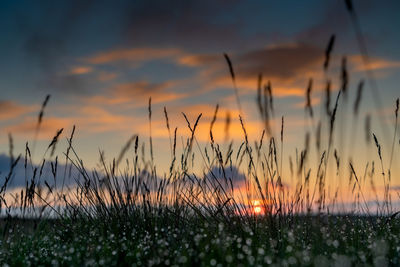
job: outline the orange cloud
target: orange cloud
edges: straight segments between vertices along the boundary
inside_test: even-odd
[[[33,111],[37,107],[31,106],[23,106],[16,103],[12,101],[0,100],[0,121],[2,120],[6,120],[14,118],[16,118],[22,115]]]
[[[197,104],[199,105],[195,105],[176,107],[172,107],[167,110],[169,110],[182,117],[181,112],[184,112],[188,117],[189,118],[196,118],[201,112],[202,114],[202,119],[211,121],[213,117],[215,112],[216,106],[211,105],[207,104]],[[220,105],[218,111],[217,115],[217,119],[225,119],[226,113],[229,112],[232,118],[238,118],[239,112],[237,109],[229,109],[226,107]]]
[[[89,73],[93,71],[93,68],[92,67],[84,66],[76,66],[72,68],[71,67],[70,74],[77,75],[81,75]]]
[[[284,80],[293,78],[300,74],[304,74],[304,72],[317,66],[322,66],[323,58],[323,50],[317,47],[301,43],[295,43],[293,44],[281,44],[237,54],[232,54],[231,57],[236,74],[246,78],[251,78],[256,80],[259,73],[268,79],[275,79]],[[227,71],[226,63],[223,55],[209,54],[201,55],[185,55],[180,57],[177,62],[180,64],[188,66],[201,66],[209,68],[224,68],[219,71]]]
[[[355,71],[366,71],[367,69],[372,70],[379,70],[393,68],[399,68],[400,66],[400,61],[394,61],[381,58],[369,58],[369,62],[368,66],[365,65],[363,60],[362,55],[352,55],[354,56],[350,56],[350,61],[353,66]]]
[[[131,116],[114,114],[100,107],[85,105],[84,106],[74,107],[70,107],[71,110],[74,110],[75,114],[68,117],[47,116],[44,118],[40,128],[40,132],[38,138],[41,140],[46,140],[52,137],[57,130],[61,128],[69,129],[75,124],[80,133],[86,133],[91,134],[103,132],[107,132],[130,131],[137,120]],[[37,117],[30,116],[17,123],[3,127],[4,130],[11,133],[29,138],[32,137],[36,130],[37,124]]]
[[[168,108],[169,121],[171,129],[178,127],[178,136],[190,137],[191,133],[181,112],[184,112],[190,121],[192,127],[200,113],[202,113],[195,136],[199,141],[206,142],[210,140],[210,125],[214,115],[215,110],[215,106],[211,105],[194,105],[190,106],[184,106],[172,108]],[[213,128],[213,135],[216,142],[221,142],[225,141],[226,134],[225,129],[226,123],[225,123],[227,111],[230,113],[231,122],[229,128],[228,137],[236,141],[244,141],[244,133],[239,120],[239,113],[237,109],[229,109],[225,107],[220,107],[217,114],[217,118]],[[261,120],[257,120],[258,116],[251,116],[247,113],[242,115],[248,137],[251,143],[255,140],[259,140],[265,125]],[[160,138],[168,138],[168,131],[166,127],[165,119],[160,108],[160,110],[154,112],[154,117],[152,123],[152,131],[153,137]],[[294,117],[285,117],[285,138],[286,142],[295,140],[299,127],[305,126],[307,122]],[[271,118],[269,122],[271,127],[276,133],[280,131],[281,123],[281,117]],[[141,133],[148,134],[148,124],[144,119],[142,124],[138,123],[135,125],[141,125],[137,130]],[[295,134],[292,137],[292,130]]]
[[[140,62],[158,59],[171,57],[172,56],[176,56],[181,53],[179,49],[167,49],[145,48],[133,48],[131,49],[117,49],[99,53],[91,57],[86,58],[85,61],[91,64],[103,64],[121,61],[133,61]]]
[[[114,94],[118,96],[122,96],[128,98],[135,98],[145,96],[149,96],[153,93],[158,93],[165,90],[172,85],[172,82],[156,83],[151,83],[147,81],[140,81],[136,82],[120,84],[117,84],[112,90]]]
[[[133,118],[131,116],[121,115],[114,114],[106,110],[99,107],[93,106],[86,106],[81,109],[78,117],[74,119],[77,126],[82,129],[86,132],[93,133],[115,131],[123,131],[127,130],[132,129],[133,122]]]
[[[188,66],[193,67],[202,66],[208,64],[213,64],[218,61],[223,59],[221,58],[223,57],[216,55],[186,55],[179,58],[178,61],[179,64]]]
[[[49,139],[54,135],[57,130],[61,128],[65,128],[68,126],[73,125],[73,121],[72,118],[64,118],[50,117],[46,117],[43,121],[40,128],[40,135],[37,137],[40,139],[45,139],[43,140]],[[25,136],[32,137],[36,130],[37,126],[37,117],[27,117],[21,122],[5,127],[5,130],[13,134],[21,135]]]
[[[273,96],[275,97],[304,96],[305,94],[306,87],[298,87],[299,81],[294,81],[288,80],[286,81],[272,81],[272,88]],[[256,93],[257,87],[257,76],[247,78],[242,76],[238,75],[238,79],[236,80],[236,84],[240,92],[249,93]],[[222,87],[226,88],[233,87],[232,81],[229,75],[219,77],[213,81],[210,82],[207,86],[209,89],[218,87]],[[306,77],[312,76],[312,74],[308,75],[306,73]]]
[[[195,136],[198,141],[206,142],[210,141],[210,121],[201,119],[196,129]],[[168,132],[165,121],[166,120],[162,120],[152,121],[152,136],[155,138],[169,138]],[[238,119],[232,119],[229,129],[229,138],[236,140],[244,140],[244,133],[241,125]],[[262,131],[262,125],[257,121],[249,121],[245,123],[246,131],[250,139],[259,138]],[[221,142],[225,140],[226,133],[225,132],[225,121],[217,120],[214,125],[213,130],[213,134],[215,142]],[[187,126],[186,121],[182,118],[178,121],[174,120],[175,125],[170,127],[178,127],[178,137],[181,136],[189,138],[191,135],[191,133]],[[137,129],[139,132],[148,135],[149,128],[148,124],[137,124],[140,125]],[[190,118],[191,120],[192,128],[194,123],[197,116],[194,118]]]
[[[313,76],[318,76],[323,63],[323,52],[320,48],[301,43],[294,44],[281,44],[267,47],[243,53],[236,54],[232,54],[231,57],[236,76],[236,83],[240,91],[248,93],[257,89],[258,79],[258,75],[262,73],[264,83],[268,81],[272,81],[273,92],[276,97],[297,96],[303,96],[306,85],[306,82],[303,87],[298,85]],[[191,67],[201,67],[203,68],[197,78],[200,81],[206,81],[205,90],[211,90],[221,87],[228,88],[233,86],[229,71],[223,55],[209,54],[201,55],[185,55],[180,57],[177,61],[178,64]]]
[[[314,108],[320,104],[321,102],[321,98],[319,97],[311,97],[311,104]],[[306,100],[304,98],[302,101],[295,104],[295,107],[300,108],[305,108],[306,104]],[[304,89],[303,91],[303,96],[304,94]]]
[[[176,82],[170,81],[162,83],[151,83],[147,81],[139,81],[137,82],[125,83],[117,84],[113,87],[109,88],[107,92],[108,96],[100,95],[94,96],[87,99],[87,102],[90,103],[102,105],[115,105],[120,104],[135,103],[141,105],[147,105],[147,101],[151,96],[153,104],[167,102],[175,100],[182,98],[186,96],[186,94],[167,91],[170,87],[176,84]]]

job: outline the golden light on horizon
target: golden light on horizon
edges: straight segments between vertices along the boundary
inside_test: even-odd
[[[254,208],[254,213],[259,214],[261,214],[262,210],[261,207],[257,206],[255,207]]]
[[[261,206],[261,202],[258,200],[253,200],[252,203],[253,208],[252,209],[254,213],[254,214],[259,215],[263,214],[263,210]]]

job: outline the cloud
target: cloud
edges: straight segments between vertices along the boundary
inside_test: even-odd
[[[204,175],[204,179],[206,179],[210,181],[214,181],[216,179],[218,180],[222,187],[226,190],[230,189],[231,187],[230,181],[232,181],[232,185],[234,189],[243,189],[245,186],[246,180],[246,176],[241,172],[240,172],[238,168],[234,166],[230,167],[225,167],[222,169],[223,168],[218,166],[214,166],[205,174]]]
[[[81,19],[91,12],[95,6],[95,1],[86,1],[72,0],[57,4],[51,1],[43,1],[41,8],[33,12],[29,8],[23,9],[18,9],[16,19],[18,19],[18,27],[24,38],[24,43],[23,47],[28,57],[33,60],[37,61],[40,67],[47,71],[62,63],[70,53],[70,48],[75,39],[71,38],[78,30],[81,26]],[[37,21],[36,16],[39,16],[41,19]]]
[[[74,125],[76,125],[78,131],[82,134],[90,134],[106,132],[113,132],[132,130],[132,125],[134,125],[135,119],[131,116],[125,115],[121,115],[108,111],[101,107],[86,105],[81,105],[77,106],[70,106],[68,110],[64,111],[70,113],[68,117],[48,116],[44,118],[40,128],[40,132],[38,138],[40,140],[51,140],[51,139],[59,128],[69,129]],[[37,126],[37,118],[30,116],[25,118],[21,121],[4,127],[2,130],[10,133],[28,138],[32,138]]]
[[[187,95],[183,93],[176,93],[169,90],[172,87],[178,83],[171,81],[164,82],[158,83],[154,83],[147,81],[143,80],[141,81],[115,84],[106,90],[105,95],[97,95],[87,98],[86,101],[91,104],[108,105],[130,104],[134,103],[140,105],[147,105],[149,99],[151,96],[153,104],[169,102],[174,100],[181,99]]]
[[[311,68],[316,66],[318,63],[322,63],[323,56],[323,52],[320,48],[310,45],[302,43],[296,43],[294,44],[284,44],[273,46],[258,50],[249,52],[239,56],[238,59],[239,62],[238,69],[243,76],[248,77],[254,77],[255,73],[262,73],[267,78],[276,78],[280,80],[290,79]]]
[[[187,55],[183,56],[178,59],[178,63],[182,65],[193,67],[195,67],[207,65],[211,65],[221,60],[221,55],[209,55],[205,54],[203,55]]]
[[[381,70],[395,68],[400,68],[400,61],[388,60],[389,59],[379,58],[375,57],[369,58],[369,62],[368,66],[365,65],[363,60],[362,55],[353,55],[349,57],[350,62],[352,65],[355,71],[377,70]]]
[[[144,97],[147,98],[152,95],[160,93],[165,90],[173,84],[170,82],[157,83],[153,83],[146,81],[139,81],[135,82],[116,85],[112,90],[115,95],[121,97],[127,98],[126,102],[131,100],[129,99],[140,98]]]
[[[79,115],[73,120],[76,124],[78,128],[86,132],[90,133],[94,133],[114,131],[132,130],[132,116],[115,114],[103,108],[95,106],[83,106],[79,111]]]
[[[137,2],[129,7],[125,7],[125,20],[123,33],[127,42],[141,45],[156,44],[164,46],[173,44],[175,47],[196,49],[211,48],[221,50],[227,47],[245,43],[240,33],[243,29],[241,23],[235,21],[218,19],[221,16],[226,14],[226,10],[234,8],[239,1],[203,1],[199,2],[191,1],[182,1],[167,2],[160,0],[154,1]]]
[[[210,127],[211,119],[201,118],[196,129],[195,134],[196,140],[203,142],[210,142]],[[170,121],[171,127],[178,127],[178,135],[189,138],[191,134],[186,122],[181,114],[176,114],[176,116],[170,116]],[[238,141],[244,141],[244,133],[241,125],[237,117],[232,117],[228,134],[229,138]],[[152,136],[156,138],[167,138],[169,137],[166,125],[165,119],[152,120]],[[247,134],[251,140],[259,138],[262,132],[263,126],[259,121],[246,121],[245,125]],[[224,120],[219,119],[214,123],[213,130],[213,136],[216,143],[225,141],[226,135],[225,127],[226,125]],[[137,131],[141,133],[148,134],[148,127],[145,123],[141,124],[138,123]],[[193,117],[189,116],[190,123],[194,123],[201,110],[197,115]]]
[[[286,77],[291,75],[297,70],[313,64],[318,61],[322,61],[323,57],[323,50],[318,47],[304,43],[284,43],[267,46],[263,48],[242,53],[233,56],[233,58],[238,60],[235,65],[247,70],[245,73],[254,73],[254,69],[261,71],[265,71],[265,74],[270,74],[271,76]],[[199,66],[216,62],[223,59],[222,55],[209,55],[188,55],[180,59],[179,63],[191,66]]]
[[[62,3],[56,4],[50,1],[45,1],[41,4],[41,8],[37,9],[33,12],[29,7],[24,9],[17,9],[17,15],[16,15],[18,31],[21,35],[22,45],[23,52],[28,63],[40,73],[38,81],[38,86],[46,91],[53,90],[57,90],[63,92],[81,93],[86,91],[87,81],[72,74],[66,75],[62,74],[71,60],[74,49],[73,48],[76,43],[76,36],[82,26],[81,21],[93,8],[94,1],[81,1],[73,0]]]
[[[119,62],[124,61],[130,61],[140,63],[152,60],[167,58],[176,56],[180,54],[180,50],[176,49],[164,48],[166,49],[145,47],[143,48],[117,49],[111,50],[105,52],[101,52],[83,60],[91,64],[103,64]]]
[[[113,72],[100,71],[98,75],[97,74],[97,79],[101,82],[105,82],[113,80],[117,78],[118,76],[118,74]]]
[[[313,16],[314,25],[303,30],[297,34],[296,39],[300,41],[304,41],[325,46],[327,43],[331,34],[336,34],[340,38],[346,35],[349,30],[353,35],[351,21],[344,2],[342,1],[330,1],[325,3],[325,7],[320,16]],[[376,7],[374,1],[368,0],[363,1],[357,1],[354,6],[357,13],[368,16],[368,12],[373,12]],[[369,43],[370,39],[366,41]],[[317,18],[321,18],[318,21]]]
[[[325,84],[324,79],[321,73],[324,54],[323,49],[316,46],[304,43],[282,43],[251,51],[239,53],[232,53],[231,58],[236,76],[236,83],[241,93],[254,93],[257,87],[258,74],[262,73],[264,83],[271,80],[274,97],[287,97],[291,96],[304,97],[309,78],[314,78],[314,84],[313,91],[320,91],[325,90]],[[177,63],[188,67],[200,69],[197,78],[200,81],[206,81],[205,85],[205,90],[214,90],[217,88],[232,88],[233,84],[229,72],[228,67],[222,54],[188,54],[177,59]],[[377,71],[398,68],[400,67],[400,62],[376,57],[372,57],[369,61],[369,69]],[[351,71],[361,72],[366,70],[365,64],[363,63],[362,56],[357,53],[348,57]],[[340,69],[339,62],[334,61],[332,67],[336,72]]]
[[[197,104],[195,105],[189,105],[173,106],[168,108],[168,111],[177,115],[182,118],[183,118],[181,113],[184,112],[188,117],[189,118],[196,118],[201,112],[202,114],[202,121],[206,120],[211,122],[215,112],[216,106],[208,104]],[[226,113],[229,112],[232,117],[237,118],[238,118],[239,112],[237,109],[229,109],[228,107],[221,105],[219,105],[217,116],[217,119],[225,119]]]
[[[7,187],[8,190],[26,186],[25,176],[29,184],[33,176],[33,169],[36,168],[38,169],[36,179],[37,183],[39,180],[39,171],[41,167],[38,165],[28,166],[26,172],[26,177],[25,174],[25,170],[24,163],[25,159],[21,157],[16,166],[13,172],[12,177]],[[42,175],[40,179],[40,183],[44,187],[44,180],[52,187],[56,184],[51,170],[51,165],[50,161],[47,161],[44,166]],[[11,161],[10,157],[4,154],[0,154],[0,175],[2,178],[3,182],[5,177],[9,174]],[[81,176],[76,168],[72,167],[71,170],[71,175],[69,175],[69,166],[67,170],[67,175],[65,181],[65,186],[76,185],[75,179],[81,179]],[[59,187],[62,183],[64,170],[66,165],[58,161],[57,174],[57,178],[56,182]],[[2,182],[0,186],[4,183]]]
[[[178,107],[171,107],[167,108],[171,130],[178,126],[178,136],[189,137],[191,133],[182,114],[183,111],[192,125],[196,120],[200,113],[203,113],[196,129],[195,136],[199,142],[210,142],[210,125],[214,115],[215,109],[213,105],[200,104],[198,105],[182,105]],[[215,122],[213,126],[213,135],[215,142],[222,143],[226,141],[227,133],[229,140],[233,139],[236,143],[244,141],[244,133],[239,118],[239,113],[237,109],[227,107],[220,105]],[[259,141],[265,125],[261,119],[259,119],[258,113],[251,114],[246,112],[244,115],[244,123],[248,137],[251,143],[255,140]],[[156,138],[169,138],[165,120],[161,108],[153,112],[152,127],[152,135]],[[285,117],[285,133],[294,132],[293,137],[285,137],[286,141],[292,141],[296,139],[299,127],[304,127],[307,122],[295,117]],[[271,127],[275,132],[280,130],[281,124],[281,116],[271,118],[269,122]],[[137,123],[138,127],[135,129],[140,133],[148,134],[148,125],[144,119],[142,123]],[[226,116],[228,112],[231,118],[228,132],[226,132]],[[304,105],[295,108],[304,109]]]
[[[233,66],[239,76],[249,78],[247,77],[255,78],[260,72],[267,78],[287,79],[299,74],[300,71],[306,70],[317,65],[320,62],[322,67],[323,51],[321,48],[311,45],[303,43],[294,43],[292,44],[280,44],[246,52],[232,55]],[[178,63],[186,66],[207,67],[218,66],[222,63],[226,64],[223,55],[203,54],[205,55],[186,55],[178,59]]]
[[[89,73],[93,71],[93,68],[92,67],[84,66],[76,66],[72,68],[71,67],[70,74],[77,75],[81,75]]]
[[[46,140],[51,138],[55,134],[57,130],[61,128],[65,128],[70,125],[73,126],[73,120],[74,119],[70,118],[45,117],[43,121],[40,128],[40,133],[38,138]],[[20,122],[6,126],[3,129],[13,134],[22,135],[32,137],[36,130],[37,126],[37,118],[30,116],[25,118]]]
[[[16,118],[27,113],[32,112],[35,108],[36,107],[30,106],[23,106],[12,101],[2,100],[0,100],[0,121],[5,120]]]
[[[265,81],[271,80],[275,95],[279,97],[304,95],[304,88],[298,86],[301,83],[306,85],[305,81],[317,73],[318,69],[321,68],[323,59],[323,50],[318,47],[304,43],[284,43],[274,45],[251,51],[234,54],[231,57],[237,80],[238,87],[243,90],[255,90],[257,87],[257,76],[261,73]],[[176,62],[185,66],[202,68],[198,78],[197,79],[207,81],[207,89],[214,89],[218,87],[223,87],[228,88],[232,87],[232,83],[225,60],[222,55],[208,54],[194,54],[181,57]]]

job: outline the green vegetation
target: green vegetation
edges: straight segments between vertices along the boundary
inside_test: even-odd
[[[195,216],[184,221],[173,215],[166,212],[158,214],[139,213],[135,216],[121,217],[117,214],[103,219],[93,220],[84,219],[66,220],[40,225],[34,233],[24,233],[25,228],[18,224],[9,227],[2,242],[1,260],[15,266],[60,265],[91,266],[95,265],[110,266],[124,265],[161,266],[237,266],[241,264],[245,266],[265,266],[269,264],[277,264],[281,266],[330,266],[348,266],[352,265],[377,266],[399,265],[400,241],[400,224],[398,220],[388,221],[377,218],[370,218],[351,216],[322,216],[318,217],[298,216],[276,219],[276,229],[272,230],[265,218],[254,218],[247,223],[241,220],[225,221],[208,220]]]

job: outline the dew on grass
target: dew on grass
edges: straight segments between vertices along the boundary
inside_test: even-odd
[[[225,258],[226,262],[230,263],[233,262],[233,256],[231,255],[227,255]]]
[[[272,262],[272,260],[270,256],[265,256],[264,259],[264,263],[269,264],[273,263]]]

